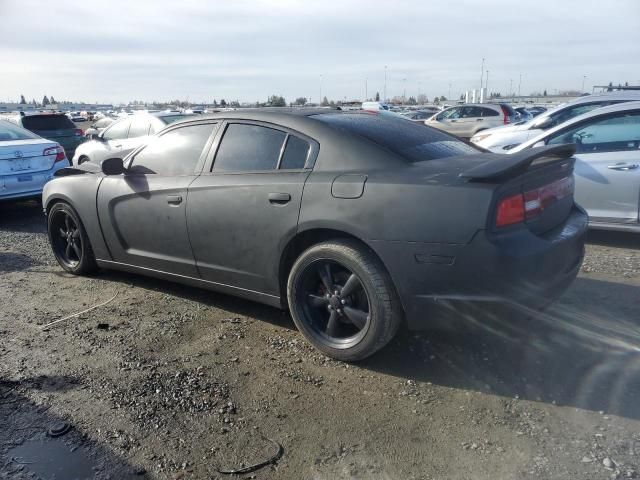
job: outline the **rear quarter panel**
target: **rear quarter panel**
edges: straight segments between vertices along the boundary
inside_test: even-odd
[[[77,212],[85,228],[96,258],[110,260],[111,256],[104,241],[97,214],[96,202],[97,192],[103,177],[99,175],[89,174],[82,174],[56,178],[46,184],[43,191],[42,202],[46,213],[56,201],[62,201],[71,205]]]

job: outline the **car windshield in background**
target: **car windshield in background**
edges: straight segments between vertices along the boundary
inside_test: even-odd
[[[55,130],[76,129],[75,124],[65,115],[34,115],[32,116],[26,116],[22,118],[22,125],[26,128],[33,131],[48,131]]]
[[[190,117],[197,116],[194,114],[179,114],[175,115],[171,115],[159,117],[167,124],[170,124],[176,121],[177,121]]]
[[[27,140],[32,139],[36,139],[41,138],[27,130],[21,128],[8,122],[0,121],[0,141]]]
[[[322,114],[311,117],[335,127],[361,136],[382,146],[412,163],[449,157],[479,153],[481,150],[440,131],[401,119],[389,116],[384,116],[372,113],[337,114]]]

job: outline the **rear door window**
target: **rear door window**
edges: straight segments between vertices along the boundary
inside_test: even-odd
[[[212,171],[263,171],[276,170],[285,139],[287,135],[282,131],[257,125],[247,124],[229,124],[222,139],[216,155]]]
[[[482,107],[480,108],[481,112],[481,116],[484,117],[500,116],[499,115],[499,113],[495,110],[494,110],[490,108]]]
[[[147,136],[149,132],[150,125],[150,121],[146,118],[134,118],[131,123],[130,130],[129,128],[128,138],[134,138],[138,137]]]
[[[304,169],[311,147],[308,142],[294,135],[289,135],[287,141],[283,155],[280,164],[280,169]]]
[[[129,128],[131,121],[127,119],[114,124],[106,130],[103,136],[104,140],[115,140],[127,138]]]
[[[65,115],[36,115],[30,116],[28,115],[22,118],[22,123],[23,127],[33,131],[48,131],[59,130],[76,129],[75,124]]]
[[[40,138],[40,137],[25,129],[19,127],[8,122],[0,120],[0,141],[25,140],[32,139],[36,139]]]

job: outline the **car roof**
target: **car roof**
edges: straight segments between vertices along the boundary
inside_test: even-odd
[[[524,143],[520,146],[513,149],[514,152],[518,150],[527,148],[529,146],[534,144],[547,137],[547,136],[567,127],[581,122],[587,119],[614,113],[627,111],[640,110],[640,100],[614,104],[594,109],[581,115],[575,117],[563,123],[536,136]]]

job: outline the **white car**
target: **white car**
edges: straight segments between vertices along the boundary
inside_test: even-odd
[[[541,114],[528,121],[512,125],[484,130],[474,135],[471,139],[472,143],[496,153],[505,153],[532,138],[570,119],[600,107],[623,102],[640,100],[640,92],[614,92],[580,97]]]
[[[636,101],[602,107],[572,119],[535,137],[507,153],[515,153],[530,148],[557,144],[572,143],[576,145],[574,172],[576,202],[586,210],[589,215],[589,227],[602,229],[640,232],[640,101]]]
[[[0,199],[36,198],[41,196],[44,185],[51,179],[56,170],[70,166],[64,150],[57,142],[45,139],[8,121],[0,120]]]

